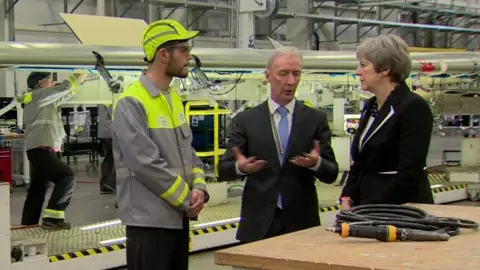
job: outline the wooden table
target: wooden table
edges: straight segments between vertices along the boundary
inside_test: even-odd
[[[460,235],[452,237],[449,241],[441,242],[394,242],[386,243],[371,239],[350,238],[344,239],[337,234],[325,231],[325,227],[321,226],[298,232],[223,250],[216,253],[216,264],[232,266],[236,269],[269,269],[282,270],[299,269],[360,270],[381,269],[404,270],[414,269],[437,270],[467,270],[480,269],[480,231],[466,229],[462,231]],[[432,215],[438,216],[464,218],[480,222],[480,207],[435,205],[418,205],[412,205],[423,209]]]

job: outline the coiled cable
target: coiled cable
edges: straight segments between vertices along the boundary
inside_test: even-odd
[[[352,207],[350,210],[342,210],[337,215],[336,224],[346,223],[376,226],[379,225],[391,225],[399,228],[423,230],[426,231],[442,231],[452,236],[460,234],[460,228],[475,229],[479,229],[479,223],[471,220],[445,217],[438,217],[430,215],[425,211],[416,207],[404,205],[376,204],[372,205],[364,205]]]

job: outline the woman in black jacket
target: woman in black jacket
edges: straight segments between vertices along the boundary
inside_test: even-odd
[[[353,206],[371,204],[434,203],[433,196],[427,176],[426,163],[433,125],[433,114],[427,102],[420,96],[411,92],[405,81],[411,72],[411,62],[408,45],[400,37],[393,35],[382,35],[367,39],[358,47],[357,56],[360,63],[356,73],[361,83],[362,89],[374,93],[374,97],[366,101],[358,129],[352,143],[351,153],[353,161],[347,181],[340,198],[342,209],[348,209]]]

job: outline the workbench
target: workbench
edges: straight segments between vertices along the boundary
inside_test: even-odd
[[[386,243],[371,239],[349,238],[345,239],[334,233],[325,231],[326,227],[331,224],[321,226],[281,236],[222,250],[216,253],[216,263],[220,265],[231,266],[235,269],[273,269],[277,270],[304,269],[365,270],[375,269],[404,270],[408,269],[437,270],[444,269],[467,270],[480,269],[480,231],[462,229],[460,235],[451,237],[448,241],[440,242],[392,242]],[[432,205],[411,204],[422,209],[435,216],[451,217],[468,219],[478,222],[480,221],[480,208],[468,206]]]

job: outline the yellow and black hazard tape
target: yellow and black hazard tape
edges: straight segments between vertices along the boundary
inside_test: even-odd
[[[433,189],[433,193],[438,193],[450,191],[462,189],[466,189],[467,188],[467,184],[460,184],[462,185],[458,185],[446,187],[441,187],[435,188]]]
[[[49,262],[56,262],[78,258],[106,253],[126,249],[126,243],[122,243],[124,244],[119,244],[90,249],[86,249],[78,251],[61,254],[49,256]],[[224,231],[233,229],[237,229],[239,226],[239,222],[232,222],[234,223],[225,224],[217,226],[213,226],[200,229],[192,230],[190,232],[190,237]],[[330,212],[340,210],[340,206],[338,205],[320,208],[320,213]]]
[[[232,229],[238,228],[239,224],[238,222],[233,222],[235,223],[231,223],[217,226],[208,227],[200,229],[190,231],[190,236],[194,236],[201,235],[218,232],[224,231]]]
[[[331,206],[320,208],[320,212],[322,213],[336,211],[340,210],[340,205],[335,205]]]
[[[236,229],[240,226],[238,222],[233,222],[235,223],[230,223],[222,225],[217,226],[213,226],[195,230],[191,230],[190,232],[190,236],[193,237],[194,236],[203,235],[211,233],[220,232],[232,229]],[[321,213],[337,211],[341,209],[339,205],[334,205],[332,206],[331,206],[320,208]]]
[[[55,262],[78,258],[95,255],[107,253],[109,252],[122,250],[126,248],[126,243],[122,244],[119,244],[102,247],[90,249],[86,249],[74,252],[72,252],[61,254],[50,256],[49,257],[49,261],[51,262]]]

